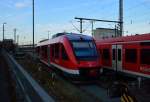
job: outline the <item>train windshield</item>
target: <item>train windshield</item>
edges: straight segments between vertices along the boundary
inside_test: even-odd
[[[99,57],[98,56],[95,43],[92,41],[72,41],[72,44],[75,55],[78,60],[95,60]]]

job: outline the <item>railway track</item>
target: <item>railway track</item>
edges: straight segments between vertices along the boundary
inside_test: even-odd
[[[85,94],[89,97],[90,95],[91,100],[95,102],[99,101],[102,102],[120,102],[120,97],[110,97],[109,93],[108,92],[109,85],[110,85],[117,80],[123,79],[124,78],[117,79],[113,77],[112,77],[109,75],[108,79],[106,76],[108,76],[108,75],[101,77],[99,80],[91,82],[84,83],[80,84],[80,82],[76,82],[76,84],[75,84],[71,82],[67,79],[63,77],[58,75],[53,71],[55,77],[56,77],[61,80],[65,83],[67,83],[66,86],[69,83],[72,89],[72,87],[74,87],[78,88],[80,90],[85,93],[87,93]],[[49,69],[46,65],[42,64],[42,69]],[[130,80],[127,78],[124,80],[128,80],[132,82],[128,82],[126,83],[131,84],[135,81]],[[51,73],[52,70],[44,70],[47,71],[49,73]],[[142,100],[142,99],[138,97],[138,100]],[[136,89],[135,86],[131,86],[135,88],[133,89]],[[144,100],[149,100],[147,96],[147,99]],[[30,55],[32,57],[33,57],[31,53]],[[138,95],[140,94],[136,95],[136,96],[140,96]],[[144,97],[144,93],[143,96],[141,97]],[[48,76],[51,77],[53,76]],[[113,74],[112,76],[114,76]],[[108,84],[105,84],[106,83]]]
[[[52,70],[54,69],[42,63],[38,60],[34,61],[31,59],[37,59],[32,57],[31,53],[27,58],[28,58],[28,61],[23,61],[22,56],[21,58],[21,62],[18,60],[20,64],[24,66],[27,71],[33,76],[35,80],[37,80],[40,84],[56,101],[61,102],[71,102],[69,101],[76,102],[84,102],[82,101],[91,102],[98,102],[99,100],[95,97],[91,97],[91,94],[87,93],[83,91],[77,87],[65,77],[62,77],[62,75],[57,75],[59,74],[55,72],[57,71]],[[30,65],[30,69],[29,67]],[[26,57],[25,58],[26,60]]]
[[[100,82],[99,80],[89,81],[81,81],[83,82],[79,81],[73,81],[69,79],[62,75],[58,75],[54,70],[47,70],[45,69],[49,69],[48,66],[42,63],[41,63],[43,68],[43,66],[47,67],[45,68],[44,69],[49,72],[53,71],[54,75],[61,80],[62,80],[68,83],[68,82],[73,86],[74,86],[84,92],[90,96],[94,97],[92,98],[95,99],[101,102],[101,101],[104,102],[120,102],[120,97],[118,98],[110,98],[108,95],[106,87],[107,87],[109,86],[103,87],[101,87]],[[31,56],[33,57],[31,53],[30,52],[30,56]]]
[[[98,80],[92,81],[86,81],[82,82],[78,81],[72,81],[67,78],[63,76],[63,79],[61,74],[61,76],[57,74],[56,75],[55,71],[51,70],[45,70],[49,72],[49,71],[53,71],[53,73],[55,73],[54,75],[59,78],[59,79],[64,81],[68,83],[68,82],[73,86],[74,86],[90,96],[91,96],[92,99],[92,96],[94,100],[95,99],[101,102],[120,102],[120,98],[111,98],[108,96],[107,89],[105,88],[103,88],[99,85],[101,84],[98,84],[99,81]],[[47,67],[45,68],[43,69],[50,69],[44,64],[41,65]],[[31,53],[30,56],[31,56],[33,57]]]
[[[98,85],[94,84],[92,85],[85,85],[79,86],[79,88],[92,96],[97,98],[103,102],[120,102],[120,98],[110,98],[107,93],[107,90],[103,88],[102,88]]]

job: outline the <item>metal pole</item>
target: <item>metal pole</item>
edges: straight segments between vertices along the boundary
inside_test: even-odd
[[[92,31],[91,29],[92,35],[93,36],[94,36],[93,31],[94,24],[93,26],[94,21],[91,21],[92,25]]]
[[[120,28],[120,32],[119,36],[122,36],[123,34],[123,0],[119,0],[119,19],[120,23],[119,24]]]
[[[50,31],[48,31],[48,38],[49,40],[49,35]]]
[[[82,33],[82,19],[80,19],[80,33]]]
[[[34,52],[34,46],[35,48],[34,44],[35,46],[34,41],[34,0],[33,0],[32,5],[33,18],[33,54]]]
[[[115,24],[115,38],[117,34],[117,26]]]
[[[5,31],[5,26],[6,22],[4,22],[3,25],[3,42],[5,38],[4,39],[5,33],[4,34]]]
[[[14,43],[16,43],[16,31],[17,29],[15,27],[14,32]]]
[[[4,40],[4,22],[3,24],[3,42]]]
[[[19,35],[17,35],[17,45],[19,45]]]
[[[140,89],[141,88],[141,84],[142,78],[140,77],[138,77],[138,88]]]
[[[87,20],[91,21],[91,20],[95,21],[106,22],[119,23],[121,21],[116,21],[106,20],[94,19],[86,18],[76,17],[73,19],[78,19],[81,20],[79,19],[85,20]]]

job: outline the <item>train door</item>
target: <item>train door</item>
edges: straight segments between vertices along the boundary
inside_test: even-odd
[[[116,63],[116,45],[112,45],[112,67],[115,71],[117,67],[116,65],[117,61]]]
[[[122,71],[122,45],[112,45],[112,67],[113,69],[118,71]]]

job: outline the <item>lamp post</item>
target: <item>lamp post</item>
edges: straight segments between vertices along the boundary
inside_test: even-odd
[[[4,40],[4,36],[5,28],[5,24],[7,24],[5,21],[3,24],[3,42]]]
[[[16,42],[16,33],[17,29],[15,28],[14,28],[14,45]]]
[[[91,31],[92,36],[94,36],[94,33],[93,35],[94,32],[93,33],[94,26],[94,20],[91,21],[92,26]]]
[[[34,52],[34,44],[35,46],[34,41],[34,0],[32,2],[32,7],[33,19],[33,54]]]
[[[17,35],[17,45],[19,45],[19,35]]]
[[[48,40],[49,38],[50,30],[49,32],[48,30]]]

